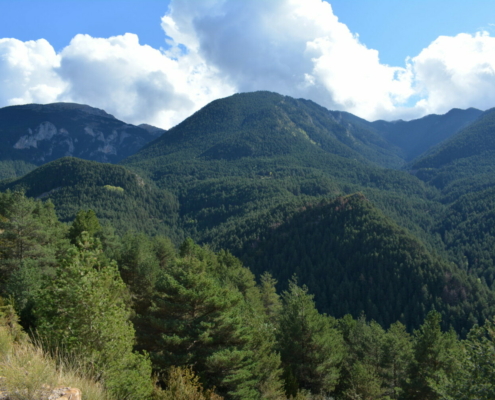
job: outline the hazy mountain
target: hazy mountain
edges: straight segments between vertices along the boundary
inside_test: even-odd
[[[104,111],[85,105],[69,103],[56,103],[46,105],[32,104],[0,108],[0,161],[21,160],[30,164],[40,165],[67,155],[95,161],[115,163],[132,154],[164,131],[148,126],[146,128],[133,126],[120,121]]]
[[[381,120],[376,121],[368,124],[382,134],[387,141],[401,149],[401,154],[406,161],[410,161],[427,151],[432,147],[445,140],[451,137],[477,119],[483,112],[477,109],[471,108],[466,110],[454,109],[443,115],[428,115],[419,119],[408,121],[401,120],[389,122]]]
[[[495,150],[495,109],[490,109],[482,114],[476,121],[437,147],[432,149],[429,153],[414,162],[413,168],[439,168],[459,160],[486,154]]]

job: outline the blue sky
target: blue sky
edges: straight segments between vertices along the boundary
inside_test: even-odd
[[[465,108],[472,106],[484,109],[495,106],[495,41],[494,37],[495,5],[494,1],[388,0],[330,0],[331,8],[321,0],[173,0],[120,0],[0,0],[0,106],[30,102],[73,101],[98,106],[129,122],[147,122],[166,127],[173,125],[213,99],[241,91],[266,89],[297,97],[309,98],[329,108],[349,111],[368,119],[416,118],[429,113],[443,113],[454,107]]]

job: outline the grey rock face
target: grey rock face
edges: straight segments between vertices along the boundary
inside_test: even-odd
[[[5,107],[0,109],[0,160],[21,160],[39,165],[66,156],[72,156],[94,161],[116,163],[122,159],[133,154],[164,131],[150,126],[144,128],[131,125],[118,120],[106,112],[88,106],[69,103],[56,103],[45,105],[32,105]]]

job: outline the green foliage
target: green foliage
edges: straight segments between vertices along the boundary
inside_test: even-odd
[[[411,379],[408,392],[407,399],[436,400],[441,398],[438,388],[451,376],[455,376],[457,366],[456,359],[456,352],[458,344],[455,333],[451,331],[444,333],[441,330],[441,315],[435,311],[430,311],[423,324],[418,331],[415,332],[414,349],[414,362],[411,367]]]
[[[88,211],[81,210],[77,214],[69,230],[68,236],[72,244],[77,244],[81,239],[82,232],[86,232],[90,237],[94,237],[102,228],[100,224],[96,215],[93,210],[86,210]]]
[[[285,283],[295,271],[303,284],[308,285],[320,309],[336,317],[341,317],[350,312],[356,318],[362,313],[386,327],[399,319],[411,330],[418,327],[426,316],[428,310],[434,307],[445,315],[444,327],[451,324],[460,332],[466,333],[475,322],[485,320],[494,304],[493,293],[470,277],[431,254],[419,240],[393,223],[380,212],[362,195],[356,194],[309,207],[272,231],[258,247],[250,251],[250,257],[246,257],[246,264],[251,266],[255,272],[269,271],[278,280]]]
[[[124,281],[128,286],[132,294],[134,307],[135,311],[140,314],[150,307],[155,290],[156,285],[161,273],[175,258],[175,250],[170,240],[164,237],[156,237],[152,239],[143,234],[134,234],[129,232],[122,238],[120,248],[116,257],[121,275]]]
[[[65,253],[68,244],[65,238],[66,229],[57,219],[53,204],[49,202],[43,203],[38,200],[29,199],[21,192],[8,192],[0,193],[0,268],[2,272],[0,282],[0,294],[4,296],[11,296],[18,312],[21,317],[23,326],[29,328],[33,323],[32,307],[34,299],[42,286],[42,277],[47,276],[52,276],[58,259]]]
[[[122,187],[118,187],[110,185],[104,185],[104,188],[111,191],[119,193],[124,193],[124,189]]]
[[[101,374],[109,391],[119,398],[145,399],[149,397],[152,388],[150,381],[151,367],[147,358],[132,352],[134,337],[134,330],[129,320],[129,310],[126,304],[128,295],[115,264],[102,264],[99,255],[101,251],[92,241],[88,234],[83,232],[79,246],[70,250],[67,258],[63,260],[54,278],[45,282],[46,287],[36,300],[37,332],[41,339],[54,348],[58,347],[76,355],[79,360],[93,369],[96,376]]]
[[[4,160],[0,162],[0,181],[7,180],[20,177],[28,173],[36,168],[34,164],[20,160],[13,161],[11,160]]]
[[[174,238],[181,233],[176,228],[178,204],[176,198],[167,191],[159,189],[152,183],[145,181],[138,175],[122,167],[109,164],[104,164],[66,157],[44,165],[21,178],[0,186],[0,190],[13,189],[24,189],[27,196],[51,200],[55,206],[60,219],[65,222],[72,221],[80,210],[93,210],[102,224],[111,223],[120,234],[128,230],[136,230],[149,233],[166,233]],[[107,185],[123,188],[124,191],[108,190]]]
[[[267,398],[278,398],[277,382],[279,361],[273,352],[273,335],[267,327],[264,314],[255,314],[256,292],[253,278],[234,257],[224,252],[217,254],[200,247],[188,238],[180,248],[180,257],[162,268],[157,280],[151,305],[137,320],[140,337],[140,347],[148,351],[157,371],[166,372],[173,366],[185,367],[192,365],[206,387],[229,399],[258,399],[262,394]]]
[[[186,368],[174,367],[169,371],[165,390],[157,392],[156,396],[156,400],[221,400],[222,398],[210,390],[204,390],[201,383],[199,381],[199,377],[195,375],[191,368]]]
[[[280,313],[277,335],[278,346],[281,354],[282,364],[285,370],[286,392],[288,396],[296,396],[296,389],[304,389],[316,394],[330,393],[338,382],[339,374],[339,365],[343,356],[343,339],[334,327],[334,320],[325,315],[320,315],[315,306],[312,296],[307,293],[307,287],[298,287],[296,281],[292,280],[289,284],[289,289],[282,294],[283,307]]]

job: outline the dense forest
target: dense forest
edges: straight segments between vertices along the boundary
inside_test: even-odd
[[[442,331],[442,315],[432,307],[413,331],[399,321],[383,326],[362,314],[357,319],[348,314],[338,318],[318,311],[313,296],[305,285],[300,285],[296,276],[290,278],[281,292],[276,289],[276,280],[267,272],[258,279],[238,259],[225,250],[216,252],[187,238],[177,249],[168,237],[130,232],[121,236],[102,226],[92,210],[80,210],[72,224],[59,223],[52,203],[29,199],[23,193],[6,191],[0,195],[1,232],[0,237],[1,265],[0,351],[2,376],[13,376],[6,361],[26,339],[20,332],[19,323],[49,354],[70,357],[94,380],[103,385],[106,399],[323,399],[329,396],[340,399],[489,399],[495,396],[493,381],[495,368],[491,358],[495,349],[495,321],[488,319],[472,327],[463,340],[453,329]],[[34,390],[35,370],[22,382],[1,382],[7,389]],[[338,201],[349,209],[356,196]]]
[[[267,92],[239,94],[215,101],[116,165],[65,156],[38,166],[28,157],[0,159],[0,193],[0,334],[0,376],[15,376],[12,361],[21,349],[41,353],[56,374],[65,369],[83,377],[94,399],[488,399],[495,398],[493,357],[495,353],[495,302],[494,209],[495,171],[494,110],[457,110],[412,121],[366,121],[347,113],[327,110],[312,102]],[[123,124],[100,110],[69,105],[88,119],[93,112],[103,122]]]

